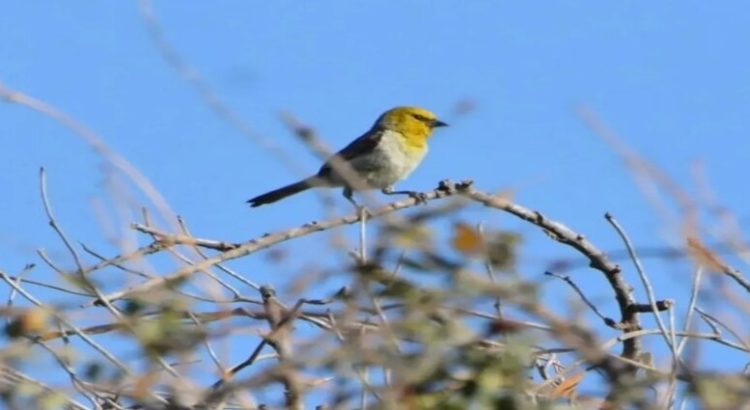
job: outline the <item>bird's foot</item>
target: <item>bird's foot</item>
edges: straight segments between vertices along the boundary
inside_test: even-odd
[[[382,192],[387,195],[402,195],[404,194],[415,200],[416,203],[418,204],[422,203],[423,204],[427,202],[428,196],[426,193],[414,191],[394,191],[391,186],[386,188],[382,189]]]

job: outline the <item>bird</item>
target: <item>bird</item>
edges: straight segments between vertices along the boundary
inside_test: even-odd
[[[377,189],[387,195],[405,194],[418,200],[424,200],[420,193],[412,191],[394,191],[394,184],[408,176],[423,160],[428,150],[428,140],[436,128],[449,125],[438,119],[435,114],[423,108],[412,106],[399,106],[388,110],[381,114],[369,130],[332,156],[323,164],[315,175],[257,196],[247,201],[252,208],[272,203],[314,187],[343,187],[343,196],[356,207],[361,208],[353,198],[353,191]]]

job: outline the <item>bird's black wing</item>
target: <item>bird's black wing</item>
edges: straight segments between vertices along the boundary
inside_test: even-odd
[[[380,129],[374,129],[367,132],[353,141],[334,155],[336,157],[343,161],[347,161],[373,151],[380,142],[384,134],[384,130]],[[326,162],[320,169],[317,175],[319,177],[325,177],[330,175],[333,170],[332,161],[333,158],[329,158]]]

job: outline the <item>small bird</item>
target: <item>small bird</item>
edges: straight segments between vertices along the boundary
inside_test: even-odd
[[[429,111],[418,107],[403,106],[391,109],[382,114],[368,131],[327,160],[316,174],[302,180],[255,197],[247,201],[253,207],[275,202],[313,187],[343,187],[343,196],[356,207],[360,207],[353,198],[353,192],[370,189],[380,189],[386,195],[405,194],[421,200],[419,193],[411,191],[394,191],[393,186],[396,182],[406,178],[422,161],[428,150],[427,141],[435,128],[448,125],[437,119],[436,115]]]

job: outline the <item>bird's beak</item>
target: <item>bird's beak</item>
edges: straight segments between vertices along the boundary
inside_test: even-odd
[[[433,129],[434,128],[439,127],[444,127],[448,126],[448,124],[442,121],[438,120],[434,120],[432,124]]]

